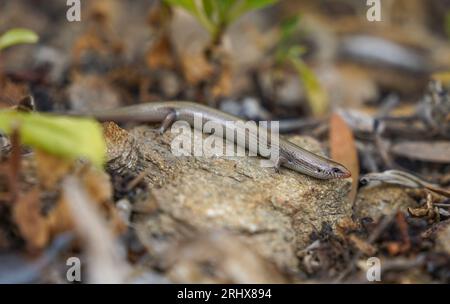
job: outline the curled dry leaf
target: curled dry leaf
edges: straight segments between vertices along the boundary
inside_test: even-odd
[[[413,207],[408,208],[408,211],[412,216],[417,217],[425,217],[431,222],[435,221],[438,222],[440,218],[439,209],[439,208],[434,205],[437,199],[439,199],[434,196],[433,195],[431,191],[425,190],[426,196],[426,202],[424,205],[417,208],[411,208]]]
[[[410,188],[425,188],[431,191],[445,196],[450,198],[450,190],[448,190],[422,180],[414,175],[398,170],[388,170],[381,173],[370,173],[365,175],[360,179],[361,183],[366,185],[375,182],[379,182],[397,185]]]
[[[350,170],[352,177],[352,188],[349,197],[353,202],[355,199],[359,175],[359,165],[357,152],[354,137],[352,131],[339,114],[333,114],[330,119],[330,143],[331,157],[336,161],[341,163]]]

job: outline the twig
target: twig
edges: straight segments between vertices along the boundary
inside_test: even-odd
[[[395,217],[397,213],[398,212],[393,212],[393,213],[383,218],[381,221],[368,238],[367,243],[371,245],[372,244],[376,241],[392,222]],[[354,270],[356,263],[361,257],[364,254],[360,251],[358,251],[353,258],[349,265],[338,277],[335,281],[337,283],[341,282]]]
[[[125,283],[126,275],[128,271],[128,265],[125,260],[121,257],[119,247],[110,231],[106,222],[95,207],[95,203],[90,198],[76,176],[68,176],[62,182],[63,193],[71,211],[73,220],[75,223],[77,231],[84,241],[89,260],[88,261],[89,265],[88,270],[88,279],[90,283]]]

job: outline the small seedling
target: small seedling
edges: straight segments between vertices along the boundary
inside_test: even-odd
[[[284,21],[281,25],[280,39],[278,45],[276,53],[276,64],[278,67],[287,63],[292,65],[295,69],[305,89],[309,105],[310,108],[314,116],[319,116],[325,113],[328,108],[328,97],[325,91],[321,86],[315,74],[302,59],[302,55],[306,54],[306,49],[302,46],[293,43],[293,36],[297,31],[300,18],[297,15]]]
[[[213,46],[219,44],[224,33],[229,26],[240,17],[248,12],[262,8],[275,3],[278,0],[165,0],[166,3],[172,6],[177,6],[182,8],[194,16],[201,25],[208,31],[211,36]]]

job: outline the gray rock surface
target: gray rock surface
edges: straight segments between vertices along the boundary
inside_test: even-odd
[[[354,207],[354,214],[356,218],[360,218],[369,217],[376,221],[383,215],[390,215],[398,211],[407,212],[407,207],[417,207],[415,200],[409,196],[405,188],[397,186],[383,184],[379,186],[367,187],[359,189]]]
[[[153,127],[139,126],[128,132],[109,122],[105,127],[108,149],[110,172],[121,174],[144,174],[149,189],[148,204],[154,206],[156,211],[139,216],[140,236],[155,253],[160,253],[173,243],[182,240],[184,236],[208,231],[225,230],[237,236],[259,254],[273,262],[282,269],[297,272],[298,268],[297,252],[310,244],[310,235],[315,231],[320,231],[324,222],[334,228],[339,221],[350,216],[352,207],[347,198],[351,185],[351,179],[325,181],[312,178],[284,168],[277,174],[273,168],[262,168],[258,157],[218,157],[214,158],[194,157],[177,157],[171,153],[170,144],[175,135],[169,131],[160,136]],[[289,139],[305,148],[322,154],[319,143],[312,138],[294,137]]]

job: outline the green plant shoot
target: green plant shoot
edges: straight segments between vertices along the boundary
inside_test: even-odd
[[[165,0],[166,3],[172,6],[177,6],[182,8],[194,16],[197,20],[210,34],[213,42],[218,42],[229,25],[243,15],[253,10],[259,9],[269,5],[274,4],[278,0]]]
[[[324,114],[328,109],[329,103],[327,93],[322,87],[319,81],[314,73],[302,59],[302,55],[306,52],[305,48],[301,46],[293,44],[293,37],[297,30],[300,19],[297,15],[286,20],[281,24],[280,31],[280,38],[276,54],[276,64],[281,65],[287,62],[291,64],[295,69],[305,89],[309,107],[314,116],[319,116]]]

